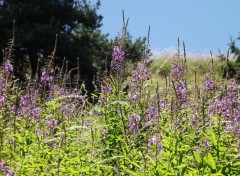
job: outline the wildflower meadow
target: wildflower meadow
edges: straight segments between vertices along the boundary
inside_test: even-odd
[[[210,57],[208,66],[202,82],[198,81],[196,72],[194,81],[188,81],[189,74],[187,65],[188,59],[185,54],[178,53],[172,56],[172,64],[170,74],[165,76],[160,83],[153,81],[148,55],[143,55],[143,59],[131,69],[127,69],[126,54],[122,43],[118,42],[114,48],[112,54],[111,68],[101,77],[101,82],[96,82],[96,90],[90,95],[85,88],[84,84],[71,84],[70,70],[67,69],[67,62],[64,62],[61,68],[54,68],[55,51],[52,53],[44,67],[40,70],[41,74],[22,82],[15,77],[11,58],[14,53],[10,44],[4,55],[3,64],[0,71],[0,174],[9,176],[22,175],[71,175],[75,176],[94,175],[168,175],[181,176],[190,175],[194,176],[205,175],[224,175],[235,176],[240,175],[240,110],[239,83],[233,79],[216,79],[215,61]]]

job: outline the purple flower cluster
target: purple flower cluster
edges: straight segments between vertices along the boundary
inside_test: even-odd
[[[105,95],[111,94],[112,90],[112,87],[108,85],[102,85],[101,88],[101,92],[104,96]]]
[[[156,143],[160,141],[163,140],[163,137],[158,135],[154,135],[148,142],[148,147],[158,144]]]
[[[163,149],[163,147],[161,143],[159,142],[163,140],[163,137],[158,135],[154,135],[148,142],[148,146],[149,148],[154,147],[155,149],[155,146],[158,152],[158,155]],[[149,155],[153,154],[153,152],[150,148],[150,150],[148,150],[148,154],[151,154]]]
[[[152,107],[148,108],[146,112],[148,116],[149,120],[153,119],[158,117],[159,113],[157,108],[155,107]]]
[[[49,99],[53,99],[58,98],[64,96],[70,92],[66,89],[64,88],[63,88],[59,85],[51,85],[50,90],[47,92],[49,93],[48,96]]]
[[[53,77],[54,69],[52,69],[51,68],[50,73],[45,67],[42,72],[40,82],[43,84],[51,83],[53,81]]]
[[[6,90],[8,87],[8,85],[4,77],[0,75],[0,87],[1,91],[4,90]]]
[[[6,167],[6,163],[4,162],[0,162],[0,172],[2,172],[6,174],[6,176],[16,176],[16,174],[8,168]]]
[[[238,92],[238,85],[232,82],[227,86],[227,88],[226,95],[221,99],[216,98],[213,104],[210,108],[210,115],[214,115],[216,114],[224,118],[230,123],[228,123],[226,124],[225,131],[231,133],[239,139],[240,139],[240,104]]]
[[[192,127],[196,125],[197,121],[198,113],[196,112],[194,113],[193,113],[190,119],[191,121],[191,125]]]
[[[59,108],[58,107],[58,111],[63,113],[64,116],[69,118],[71,119],[77,111],[78,110],[84,106],[84,95],[83,97],[81,89],[77,89],[77,88],[71,92],[65,91],[61,89],[58,90],[61,92],[58,92],[61,98],[59,100],[61,104]]]
[[[181,80],[183,78],[184,74],[183,68],[178,64],[174,63],[172,66],[172,70],[171,73],[172,77],[178,80]]]
[[[226,95],[224,98],[220,99],[215,99],[214,103],[213,104],[210,108],[210,115],[218,114],[219,115],[224,117],[228,119],[230,118],[233,119],[238,117],[236,116],[240,113],[239,106],[240,104],[238,100],[238,92],[237,94],[238,87],[236,84],[232,83],[231,83],[227,86],[227,90]]]
[[[11,76],[11,75],[13,72],[13,65],[12,65],[10,60],[8,58],[7,61],[6,59],[4,63],[4,67],[3,71],[5,75],[10,76]]]
[[[53,120],[49,119],[46,123],[46,124],[48,128],[48,132],[50,132],[50,133],[54,131],[56,129],[58,122],[57,120]]]
[[[210,142],[208,140],[204,140],[203,143],[204,148],[206,148],[208,150],[210,147]]]
[[[233,134],[235,134],[238,138],[240,141],[240,110],[234,109],[233,111],[234,117],[232,126]]]
[[[176,84],[176,89],[177,99],[180,100],[181,103],[185,103],[187,100],[187,88],[186,84],[182,81],[179,81],[177,85]]]
[[[238,98],[238,85],[232,82],[227,86],[227,96],[231,101],[236,102]]]
[[[37,90],[33,89],[34,88],[29,88],[27,93],[22,95],[21,94],[20,99],[19,106],[17,112],[18,110],[18,115],[22,116],[23,118],[26,115],[32,119],[38,119],[41,115],[42,111],[41,108],[39,108],[37,104],[37,100],[38,100],[40,96]]]
[[[142,83],[150,78],[150,72],[148,68],[147,67],[146,68],[144,64],[140,63],[139,63],[136,69],[132,75],[131,78],[131,88],[129,94],[130,92],[130,102],[134,102],[139,98],[140,94],[140,90],[142,87]]]
[[[166,99],[160,99],[159,102],[160,111],[161,111],[167,108],[168,110],[170,107],[170,102]]]
[[[121,47],[115,46],[113,50],[112,57],[111,66],[110,66],[112,71],[115,72],[115,71],[119,73],[123,73],[124,68],[125,64],[125,53],[122,49]]]
[[[210,115],[212,115],[216,114],[222,116],[226,118],[230,118],[231,116],[232,108],[231,104],[232,106],[232,101],[231,103],[230,99],[226,98],[222,99],[215,99],[215,101],[211,107],[210,110]]]
[[[134,112],[133,115],[132,113],[129,119],[129,131],[134,134],[136,135],[137,133],[138,135],[140,124],[141,119],[139,115],[138,117]]]
[[[4,79],[5,78],[0,75],[0,109],[4,106],[6,102],[8,97],[7,96],[6,89],[7,91],[8,86],[7,81]]]
[[[130,94],[130,102],[134,102],[139,98],[140,92],[136,90],[135,91],[131,91]]]
[[[203,85],[202,90],[206,93],[212,93],[214,91],[215,87],[215,82],[214,81],[210,79],[206,79]]]
[[[78,105],[77,102],[66,102],[68,103],[64,103],[61,105],[61,109],[62,111],[64,116],[67,117],[72,118],[73,114],[75,113],[78,108],[77,109]]]
[[[107,100],[109,95],[112,93],[112,87],[109,85],[101,85],[101,95],[99,101],[102,106],[105,102],[106,103]]]
[[[144,64],[139,63],[136,69],[131,77],[131,82],[132,82],[134,87],[140,87],[143,81],[144,81],[150,78],[150,72],[148,68],[143,65]]]
[[[0,104],[3,105],[6,103],[7,99],[7,95],[3,92],[0,96]]]

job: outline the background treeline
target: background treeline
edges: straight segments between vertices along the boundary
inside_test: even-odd
[[[100,0],[95,4],[85,0],[0,0],[0,48],[3,53],[10,39],[14,38],[14,50],[13,55],[14,71],[17,78],[24,80],[31,77],[32,78],[37,74],[39,74],[44,64],[50,59],[48,57],[52,52],[56,43],[56,50],[54,63],[56,67],[62,67],[63,64],[68,70],[72,70],[71,76],[79,79],[74,82],[80,83],[84,82],[89,91],[93,91],[92,81],[97,77],[102,75],[109,68],[111,59],[111,55],[113,48],[117,41],[117,37],[115,40],[108,40],[108,34],[101,33],[101,28],[103,16],[99,15],[97,11],[100,7]],[[127,60],[133,63],[142,58],[142,54],[145,49],[146,38],[138,38],[134,42],[128,32],[124,39],[124,44]],[[230,52],[234,54],[236,58],[234,61],[229,61],[228,57],[220,54],[220,58],[227,63],[223,69],[223,76],[232,78],[236,76],[239,77],[240,53],[239,48],[235,45],[235,41],[231,41],[230,46]],[[0,55],[0,61],[2,62],[3,55]]]
[[[79,74],[77,82],[80,83],[85,82],[85,84],[90,91],[93,90],[92,81],[96,75],[101,75],[105,70],[109,68],[110,64],[112,50],[117,40],[108,40],[108,34],[103,34],[100,29],[103,17],[96,12],[100,6],[100,0],[95,5],[86,0],[4,0],[0,0],[0,48],[3,52],[10,39],[14,38],[14,44],[13,61],[15,68],[15,75],[22,80],[26,80],[27,77],[33,77],[37,74],[39,74],[42,67],[48,60],[48,56],[52,54],[56,42],[55,67],[62,67],[64,61],[67,61],[68,70],[78,67],[79,71],[73,70],[72,75]],[[141,58],[142,52],[146,38],[140,38],[134,41],[129,33],[125,38],[124,46],[126,51],[127,59],[134,62]],[[3,54],[0,57],[2,63]]]

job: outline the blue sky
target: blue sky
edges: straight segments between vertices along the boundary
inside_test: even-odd
[[[212,50],[213,52],[217,52],[220,48],[222,51],[227,50],[231,35],[234,40],[239,36],[240,28],[240,0],[101,0],[101,6],[98,12],[99,14],[103,15],[103,25],[101,28],[104,33],[109,33],[109,38],[113,38],[116,36],[122,25],[122,10],[124,10],[126,18],[129,17],[129,21],[128,30],[133,37],[133,39],[146,36],[149,24],[151,26],[150,43],[150,47],[155,50],[156,49],[160,50],[177,47],[177,39],[180,38],[182,43],[183,39],[187,48],[192,51],[199,52]]]

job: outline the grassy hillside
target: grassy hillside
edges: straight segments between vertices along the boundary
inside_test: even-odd
[[[177,62],[181,65],[184,64],[185,66],[185,74],[187,83],[191,85],[198,84],[202,84],[205,79],[205,78],[209,72],[214,72],[214,78],[217,82],[222,80],[222,68],[224,64],[224,62],[220,61],[220,59],[215,57],[214,59],[203,57],[195,58],[187,58],[186,63],[184,63],[184,59],[178,58],[170,55],[167,57],[154,56],[152,57],[152,61],[148,66],[152,74],[151,77],[152,78],[149,82],[155,86],[157,82],[160,85],[164,85],[169,84],[169,80],[172,67],[172,64]]]

